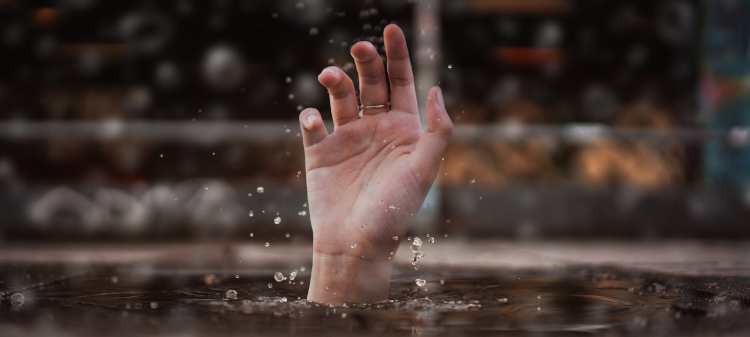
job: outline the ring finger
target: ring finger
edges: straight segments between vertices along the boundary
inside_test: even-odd
[[[382,59],[373,44],[364,41],[356,44],[352,47],[351,53],[355,62],[359,78],[361,111],[364,114],[375,114],[389,111],[389,98],[387,80],[385,73],[385,68]]]

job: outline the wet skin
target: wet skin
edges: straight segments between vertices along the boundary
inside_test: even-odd
[[[405,236],[408,219],[418,211],[436,177],[453,125],[446,111],[441,90],[436,87],[429,91],[424,113],[425,127],[421,125],[413,72],[405,36],[397,25],[389,25],[383,30],[387,61],[385,65],[375,46],[368,42],[359,42],[350,49],[357,68],[360,86],[358,98],[352,79],[341,69],[334,67],[325,68],[318,78],[329,94],[334,129],[329,133],[318,110],[310,108],[301,112],[300,117],[305,153],[307,188],[313,234],[313,265],[308,300],[324,303],[376,302],[387,298],[391,271],[391,258],[398,246],[398,238]],[[360,105],[373,108],[360,109]]]

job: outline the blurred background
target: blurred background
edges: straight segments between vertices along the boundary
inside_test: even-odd
[[[310,235],[304,180],[304,168],[297,116],[303,107],[327,108],[327,95],[315,78],[322,68],[334,64],[354,74],[348,50],[356,41],[369,40],[382,48],[382,29],[393,21],[407,30],[421,98],[432,84],[444,86],[450,113],[458,126],[439,180],[412,229],[416,233],[471,238],[545,239],[550,238],[697,238],[748,239],[750,231],[750,80],[750,2],[733,0],[607,0],[429,0],[129,1],[67,0],[49,1],[0,0],[0,240],[7,242],[48,241],[306,241]]]

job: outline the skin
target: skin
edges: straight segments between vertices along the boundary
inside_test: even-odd
[[[334,67],[325,68],[317,78],[329,93],[334,130],[329,133],[318,110],[310,108],[301,112],[300,118],[305,154],[308,199],[313,235],[313,263],[308,300],[319,303],[332,304],[381,301],[388,298],[392,259],[398,247],[398,242],[406,233],[408,220],[418,211],[437,175],[453,124],[446,111],[441,90],[435,86],[429,91],[425,111],[426,127],[421,126],[413,73],[406,40],[401,29],[395,25],[388,25],[384,31],[387,62],[383,62],[375,47],[370,42],[358,42],[351,49],[359,77],[360,89],[358,98],[352,79],[341,69]],[[366,107],[391,103],[388,108],[367,109],[359,116],[359,102]]]

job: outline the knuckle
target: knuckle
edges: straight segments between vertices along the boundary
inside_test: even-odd
[[[360,75],[360,80],[363,84],[370,85],[379,85],[383,83],[383,76],[381,75],[376,74],[372,73],[368,74],[369,73],[363,73],[361,74]]]
[[[410,86],[414,84],[414,81],[413,76],[405,75],[396,75],[390,77],[391,84],[395,86]]]

